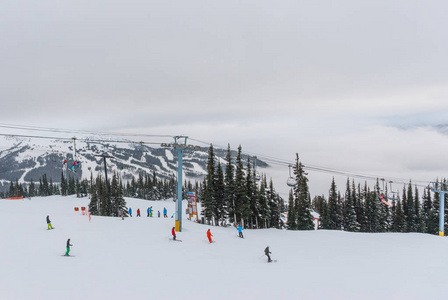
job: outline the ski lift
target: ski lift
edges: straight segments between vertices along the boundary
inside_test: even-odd
[[[392,201],[396,201],[399,200],[398,194],[399,195],[398,191],[393,191],[392,186],[392,181],[389,181],[390,185],[390,191],[388,195],[388,198],[392,200]]]
[[[289,166],[289,178],[287,180],[287,185],[291,187],[296,187],[297,183],[294,177],[291,176],[291,167],[293,166],[289,165],[288,168]]]

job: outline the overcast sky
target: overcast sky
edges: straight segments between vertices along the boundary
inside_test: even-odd
[[[390,0],[314,1],[229,0],[223,1],[118,0],[38,1],[0,0],[0,91],[2,123],[77,129],[154,134],[181,134],[218,145],[242,146],[246,151],[293,161],[297,151],[304,164],[323,166],[347,171],[428,181],[446,175],[448,137],[434,127],[448,124],[448,33],[448,1],[396,1]],[[311,193],[327,193],[332,175],[310,173]]]

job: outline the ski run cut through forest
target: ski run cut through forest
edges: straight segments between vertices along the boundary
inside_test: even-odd
[[[324,230],[296,231],[275,229],[243,230],[244,239],[238,237],[238,231],[233,227],[210,226],[189,221],[184,214],[182,232],[176,232],[182,243],[170,241],[174,220],[171,216],[176,208],[173,200],[153,201],[125,198],[128,207],[132,208],[134,217],[119,218],[84,215],[74,207],[87,207],[90,199],[73,196],[50,196],[19,200],[0,200],[0,212],[2,245],[0,249],[1,299],[194,299],[376,299],[447,299],[447,293],[445,285],[448,262],[442,258],[448,253],[448,240],[434,235],[415,233],[358,233]],[[271,256],[278,263],[268,263],[264,251],[269,245]],[[75,257],[64,257],[68,238],[71,245],[70,254]],[[151,206],[155,212],[152,218],[147,216],[146,209]],[[46,216],[51,220],[54,230],[47,230]],[[206,232],[210,228],[214,243],[209,243]],[[138,207],[142,213],[140,218],[135,216]],[[169,218],[164,218],[162,212],[165,207]],[[162,217],[156,217],[159,210]]]

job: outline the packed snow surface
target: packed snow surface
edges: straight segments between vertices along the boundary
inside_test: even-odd
[[[133,218],[93,217],[90,222],[88,217],[74,211],[74,207],[88,206],[88,198],[52,196],[22,200],[0,200],[0,276],[0,299],[9,299],[232,299],[345,299],[448,299],[446,286],[448,239],[424,234],[373,234],[326,231],[244,230],[245,239],[238,238],[234,227],[217,227],[198,224],[184,219],[182,232],[178,233],[179,243],[169,240],[174,221],[171,217],[175,206],[174,201],[151,201],[125,198],[133,211]],[[268,244],[276,263],[268,263],[263,251]],[[64,257],[66,241],[69,237],[73,246],[70,253],[75,257]],[[216,243],[208,243],[205,232],[210,228]],[[153,218],[146,217],[146,210],[151,205],[155,211]],[[50,216],[54,230],[47,230],[46,215]],[[168,218],[162,218],[164,206],[168,209]],[[135,217],[138,207],[141,211],[141,218]],[[158,219],[157,210],[162,216]]]

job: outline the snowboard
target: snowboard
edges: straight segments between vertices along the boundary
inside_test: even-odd
[[[54,227],[52,228],[47,229],[47,230],[51,230],[56,228]]]
[[[60,256],[67,257],[76,257],[73,255],[64,255],[66,254]]]
[[[277,259],[273,260],[267,262],[270,263],[275,262],[276,264],[277,260]]]

